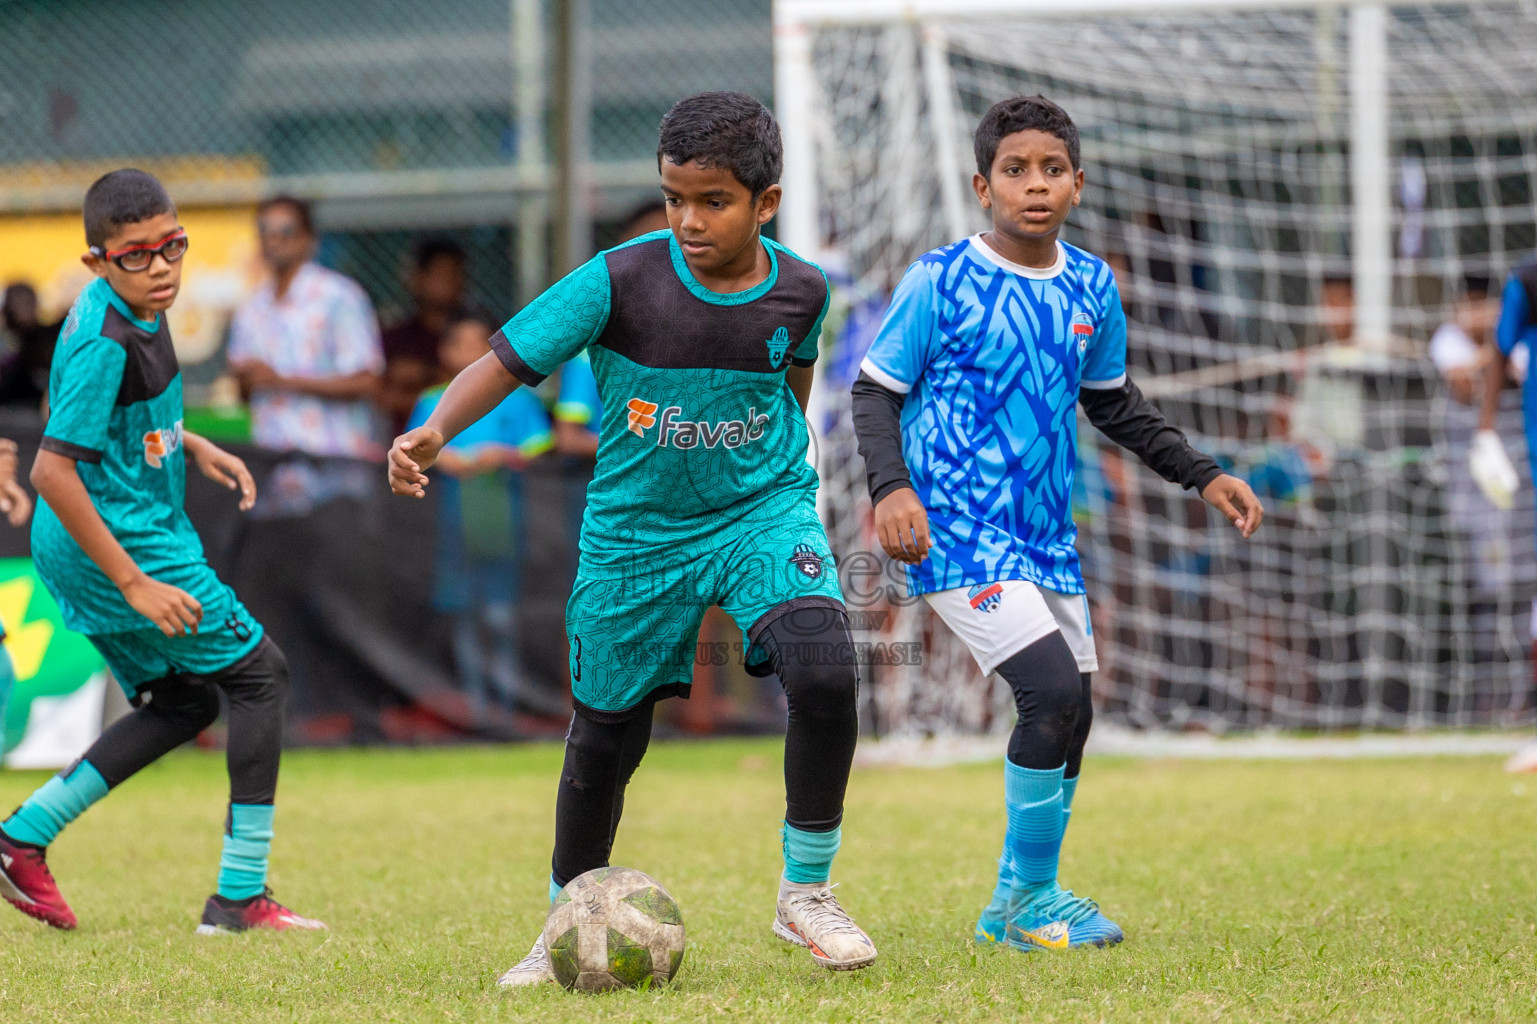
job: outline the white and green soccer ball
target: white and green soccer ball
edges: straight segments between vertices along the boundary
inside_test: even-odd
[[[551,907],[543,935],[555,978],[567,989],[594,992],[666,983],[675,975],[682,962],[685,945],[683,921],[677,903],[662,885],[645,873],[631,868],[603,867],[581,874],[560,891]]]

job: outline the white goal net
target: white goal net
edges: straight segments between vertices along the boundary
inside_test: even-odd
[[[1498,293],[1512,266],[1537,248],[1537,0],[1392,5],[1219,3],[1157,5],[1090,3],[780,3],[780,47],[780,110],[790,146],[787,203],[797,183],[815,197],[786,223],[845,277],[817,413],[825,511],[843,563],[878,550],[848,415],[847,390],[891,288],[918,254],[985,226],[970,190],[972,127],[990,103],[1016,93],[1042,93],[1066,107],[1081,129],[1087,189],[1065,237],[1112,262],[1128,309],[1131,376],[1195,442],[1255,485],[1269,509],[1265,527],[1251,542],[1080,424],[1079,526],[1101,666],[1095,682],[1100,713],[1134,726],[1182,728],[1512,726],[1534,717],[1529,616],[1537,576],[1532,495],[1516,390],[1507,393],[1500,428],[1524,481],[1514,509],[1495,509],[1474,488],[1465,464],[1475,416],[1457,384],[1478,352],[1452,331],[1430,359],[1430,337],[1448,321],[1481,341],[1489,309],[1465,298]],[[868,723],[882,735],[1006,730],[1013,705],[924,607],[862,575],[850,600],[873,661],[865,672]]]

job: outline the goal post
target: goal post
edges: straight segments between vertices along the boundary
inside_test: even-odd
[[[1530,481],[1513,509],[1495,509],[1473,492],[1465,468],[1473,418],[1427,357],[1429,336],[1537,244],[1537,1],[1379,3],[1351,0],[775,0],[775,100],[786,142],[781,238],[827,266],[840,291],[813,398],[823,509],[838,554],[872,552],[891,582],[897,575],[874,545],[846,391],[892,287],[919,254],[985,227],[971,191],[971,127],[993,100],[1038,91],[1060,102],[1080,125],[1088,184],[1064,236],[1112,262],[1128,308],[1132,375],[1197,444],[1258,484],[1273,515],[1252,544],[1239,543],[1194,500],[1117,453],[1082,423],[1076,507],[1102,666],[1095,683],[1102,711],[1136,726],[1367,728],[1527,724],[1534,716],[1528,611],[1537,582]],[[942,626],[892,588],[889,604],[856,609],[856,625],[868,627],[867,720],[880,733],[924,734],[1008,728],[1012,721],[1002,684],[982,679]],[[1501,410],[1507,448],[1526,474],[1518,402]],[[921,646],[917,665],[891,652]]]

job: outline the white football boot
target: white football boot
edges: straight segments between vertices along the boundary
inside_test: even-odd
[[[783,940],[808,948],[817,963],[832,970],[854,970],[868,966],[876,960],[877,951],[868,935],[852,920],[836,899],[827,883],[797,884],[782,878],[773,930]]]
[[[499,978],[497,983],[499,987],[510,988],[557,982],[551,967],[550,959],[541,933],[528,954]]]

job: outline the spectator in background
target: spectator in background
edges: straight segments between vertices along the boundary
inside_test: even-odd
[[[1537,387],[1530,372],[1530,355],[1537,346],[1537,255],[1517,265],[1505,284],[1495,335],[1498,356],[1487,364],[1472,465],[1473,476],[1493,501],[1498,495],[1500,477],[1510,480],[1509,468],[1496,465],[1504,455],[1497,430],[1501,396],[1508,382],[1516,377],[1516,364],[1525,365],[1527,372],[1522,375],[1524,423],[1529,462],[1537,479]],[[1511,771],[1537,771],[1537,743],[1532,743],[1515,754],[1506,765]],[[1533,603],[1533,627],[1537,634],[1537,602]]]
[[[352,279],[312,262],[316,241],[309,204],[288,196],[264,201],[257,213],[262,257],[271,275],[234,314],[228,359],[251,405],[253,440],[262,447],[282,451],[372,460],[383,458],[383,438],[371,399],[377,393],[384,364],[377,322],[369,298]]]
[[[39,410],[46,395],[54,347],[61,323],[45,323],[40,320],[37,294],[30,284],[19,282],[8,286],[0,303],[0,320],[10,341],[9,350],[0,360],[0,405],[25,405]]]
[[[450,322],[462,309],[466,284],[466,252],[452,240],[431,237],[417,244],[413,251],[407,287],[415,306],[410,316],[386,329],[381,337],[386,368],[379,403],[389,419],[392,435],[402,433],[418,397],[429,387],[445,382],[438,351]]]
[[[385,446],[374,400],[384,366],[376,317],[368,297],[354,280],[312,262],[317,242],[308,204],[288,196],[265,201],[257,210],[261,253],[270,275],[233,316],[228,361],[250,402],[253,441],[279,454],[233,544],[231,559],[245,572],[261,575],[264,585],[252,590],[248,606],[283,644],[291,659],[291,717],[303,742],[377,737],[354,731],[379,720],[380,692],[355,668],[362,656],[353,633],[336,624],[368,620],[379,599],[352,553],[359,545],[385,542],[370,500]]]
[[[602,405],[588,353],[584,351],[561,368],[559,393],[554,411],[555,447],[567,462],[563,478],[566,484],[566,500],[572,550],[576,550],[585,503],[586,487],[591,478],[598,445]],[[669,229],[665,202],[660,199],[648,199],[632,209],[623,224],[616,244],[623,244],[645,234]]]
[[[459,676],[475,720],[483,719],[488,695],[494,691],[504,705],[542,713],[563,712],[566,707],[544,707],[523,673],[517,633],[516,613],[522,574],[524,543],[521,473],[529,460],[552,447],[550,424],[533,390],[519,387],[488,415],[462,431],[440,454],[437,465],[445,474],[435,486],[438,514],[434,599],[438,609],[454,617],[454,651]],[[450,378],[490,351],[488,337],[497,329],[488,316],[467,314],[455,319],[447,328],[440,351],[444,377]],[[409,430],[426,422],[447,387],[440,385],[423,393],[406,425]]]

